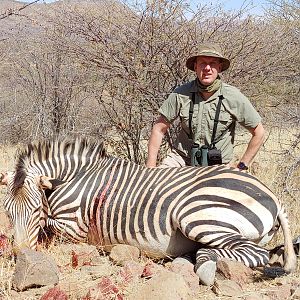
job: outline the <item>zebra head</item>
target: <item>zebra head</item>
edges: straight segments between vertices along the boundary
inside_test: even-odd
[[[39,176],[17,172],[1,173],[0,180],[1,184],[7,186],[7,190],[4,202],[4,207],[14,227],[14,252],[17,252],[21,249],[27,247],[27,248],[36,249],[38,235],[41,228],[44,227],[47,217],[48,208],[45,193],[44,191],[47,186],[48,181],[46,180],[44,176]]]
[[[15,245],[16,251],[24,247],[36,248],[39,231],[45,226],[53,227],[53,216],[50,212],[48,200],[52,192],[63,184],[73,180],[79,174],[86,172],[87,169],[91,169],[95,166],[101,165],[101,161],[107,157],[102,143],[88,143],[88,139],[79,138],[71,139],[58,139],[33,142],[18,150],[16,156],[16,163],[14,172],[10,172],[0,175],[0,184],[7,186],[7,193],[4,205],[13,224],[15,233]]]

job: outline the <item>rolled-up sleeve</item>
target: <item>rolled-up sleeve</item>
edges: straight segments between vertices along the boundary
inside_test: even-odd
[[[244,127],[249,128],[254,128],[260,123],[262,119],[261,117],[248,98],[237,89],[230,86],[226,86],[226,92],[224,104],[226,108],[232,116],[234,116],[237,122]]]
[[[179,98],[177,93],[171,93],[168,97],[163,103],[159,109],[158,112],[162,115],[171,123],[179,116],[180,107],[180,103]]]
[[[261,121],[261,117],[257,111],[247,97],[243,96],[240,100],[240,109],[239,114],[238,112],[239,117],[237,121],[243,126],[247,128],[255,128]]]

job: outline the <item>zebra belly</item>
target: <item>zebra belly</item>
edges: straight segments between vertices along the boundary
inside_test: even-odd
[[[158,258],[175,257],[191,252],[195,252],[199,249],[201,244],[191,240],[184,236],[179,230],[171,232],[171,235],[161,235],[158,240],[149,235],[144,235],[137,234],[134,239],[127,238],[126,240],[119,239],[117,240],[113,238],[111,239],[104,235],[100,242],[99,236],[89,237],[89,242],[96,245],[102,245],[106,251],[110,251],[114,245],[119,244],[125,244],[135,246],[139,248],[144,254],[152,258]]]
[[[176,230],[174,234],[170,239],[170,241],[166,252],[171,256],[177,257],[184,254],[191,252],[196,252],[203,245],[198,242],[192,240],[187,238],[188,237],[184,236],[180,230]]]

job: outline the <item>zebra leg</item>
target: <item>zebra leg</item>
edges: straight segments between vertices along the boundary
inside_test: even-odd
[[[256,244],[250,241],[239,235],[235,234],[227,234],[225,239],[224,235],[221,239],[223,242],[216,244],[216,240],[206,244],[210,247],[208,248],[201,248],[197,251],[196,256],[195,273],[199,276],[200,282],[205,285],[209,285],[213,284],[215,276],[217,265],[217,260],[220,258],[229,258],[229,259],[244,263],[246,266],[251,267],[265,266],[269,260],[269,252]]]
[[[65,220],[61,219],[55,219],[51,217],[48,217],[45,224],[50,231],[59,236],[70,241],[75,242],[86,242],[87,240],[87,236],[88,232],[86,231],[81,227],[79,227],[77,222],[72,220],[68,224]]]
[[[51,243],[52,242],[55,235],[54,231],[49,228],[50,227],[45,226],[44,227],[43,226],[39,232],[38,237],[38,243],[44,244],[47,249],[48,247]]]
[[[214,282],[217,266],[217,255],[213,249],[209,249],[203,248],[205,249],[199,249],[196,254],[196,263],[194,267],[195,272],[198,276],[201,283],[208,286],[213,284]]]
[[[196,253],[194,252],[190,252],[186,253],[180,256],[176,257],[173,261],[173,263],[176,263],[189,264],[195,265],[196,259]]]
[[[63,238],[71,240],[73,240],[75,239],[72,239],[72,235],[68,234],[66,226],[64,223],[61,223],[57,220],[49,216],[46,220],[44,225],[43,228],[47,228],[47,232],[51,232],[53,235],[62,237]]]

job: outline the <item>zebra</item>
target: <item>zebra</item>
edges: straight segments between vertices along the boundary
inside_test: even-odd
[[[58,138],[30,143],[17,153],[15,171],[1,174],[1,184],[8,186],[4,202],[4,207],[13,223],[15,234],[14,239],[17,250],[26,247],[36,249],[39,231],[46,227],[73,240],[92,243],[107,250],[116,244],[126,244],[136,246],[152,258],[177,257],[190,253],[195,254],[195,264],[194,269],[202,284],[209,285],[214,283],[217,259],[227,258],[243,263],[249,267],[267,266],[270,252],[262,247],[270,240],[281,225],[283,231],[285,256],[284,273],[295,272],[296,260],[286,213],[282,205],[272,192],[254,176],[223,165],[204,167],[156,168],[148,168],[123,159],[108,155],[102,142],[78,138]]]

